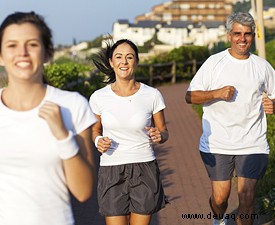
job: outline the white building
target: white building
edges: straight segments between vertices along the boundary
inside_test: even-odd
[[[127,20],[119,20],[113,24],[113,37],[114,41],[124,38],[129,39],[139,46],[143,46],[145,42],[152,39],[154,35],[157,35],[158,40],[162,42],[167,45],[170,45],[174,47],[178,47],[184,45],[192,45],[207,46],[220,41],[224,41],[226,36],[225,24],[223,22],[217,21],[210,22],[210,21],[195,23],[191,21],[173,21],[169,22],[153,21],[140,21],[137,23],[132,24]]]
[[[119,20],[113,24],[113,37],[114,41],[116,41],[124,38],[129,39],[139,46],[143,46],[145,42],[151,39],[156,32],[156,27],[160,25],[160,21],[140,21],[139,23],[135,24],[130,24],[128,20]]]

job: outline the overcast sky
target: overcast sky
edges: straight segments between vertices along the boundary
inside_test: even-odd
[[[161,0],[73,0],[13,0],[0,0],[0,19],[1,23],[7,15],[17,11],[30,11],[32,10],[42,15],[52,30],[55,44],[69,45],[73,43],[73,39],[75,38],[77,42],[93,40],[95,38],[103,34],[112,33],[112,26],[115,21],[119,19],[127,19],[131,22],[134,22],[134,18],[139,15],[149,12],[154,5],[160,4],[169,1]]]

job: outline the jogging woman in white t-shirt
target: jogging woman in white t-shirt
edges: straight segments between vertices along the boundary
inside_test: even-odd
[[[0,90],[0,193],[0,225],[73,225],[74,221],[70,201],[70,192],[80,201],[84,201],[91,196],[94,183],[94,165],[90,137],[91,133],[90,128],[97,120],[90,108],[87,100],[76,92],[70,92],[61,90],[48,85],[43,82],[43,64],[51,60],[54,51],[51,32],[42,17],[33,12],[26,13],[22,12],[17,12],[8,16],[0,26],[0,65],[5,67],[8,77],[8,85]]]
[[[126,39],[122,39],[113,44],[107,43],[107,47],[95,56],[93,60],[98,69],[108,76],[108,85],[92,94],[90,98],[90,104],[93,111],[96,114],[98,121],[92,128],[92,137],[99,152],[101,152],[98,186],[98,199],[100,213],[105,217],[107,225],[126,225],[130,224],[149,225],[152,214],[164,207],[165,203],[165,198],[159,175],[159,170],[153,150],[152,144],[163,143],[168,139],[168,131],[165,123],[164,112],[165,105],[161,93],[156,89],[148,86],[135,80],[135,71],[139,60],[137,47],[131,41]]]

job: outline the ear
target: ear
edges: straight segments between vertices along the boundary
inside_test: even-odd
[[[230,32],[227,32],[227,39],[231,44],[231,36]]]

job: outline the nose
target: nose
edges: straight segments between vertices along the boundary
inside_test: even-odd
[[[120,61],[124,64],[127,64],[128,62],[126,57],[122,58],[122,61]]]
[[[245,34],[241,34],[240,39],[243,41],[247,40],[246,39],[246,35]]]
[[[18,51],[19,55],[25,56],[28,55],[28,49],[26,45],[21,45],[18,47]]]

